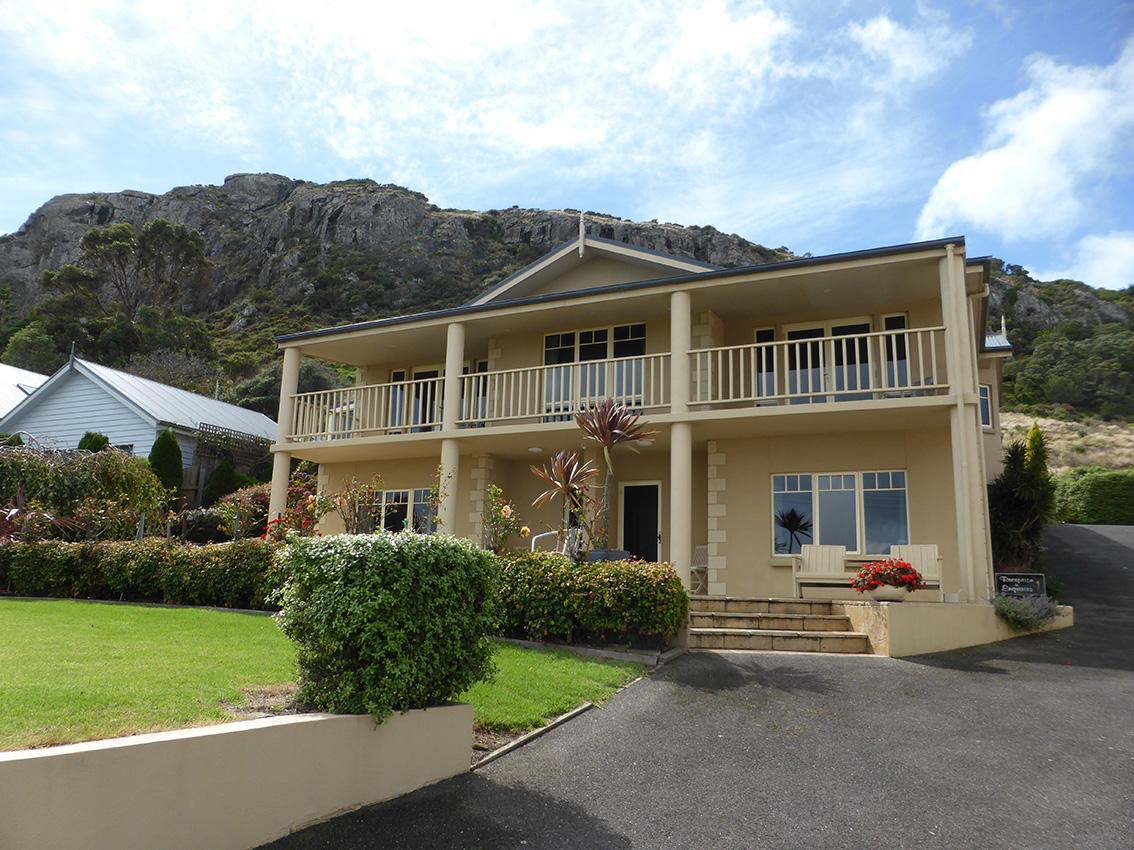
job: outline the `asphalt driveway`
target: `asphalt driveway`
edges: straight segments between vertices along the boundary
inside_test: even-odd
[[[1070,526],[1049,530],[1047,559],[1080,623],[1073,629],[970,650],[900,660],[795,654],[689,654],[592,711],[483,769],[305,830],[269,846],[276,848],[566,848],[812,847],[1116,848],[1134,846],[1134,528]]]

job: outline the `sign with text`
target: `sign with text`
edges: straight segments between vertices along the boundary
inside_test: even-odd
[[[1012,597],[1046,596],[1046,586],[1044,573],[1000,573],[995,575],[996,594],[1001,596]]]

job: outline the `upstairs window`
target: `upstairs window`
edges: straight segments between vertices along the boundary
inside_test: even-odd
[[[979,388],[980,420],[983,428],[992,429],[991,394],[991,389],[990,385],[981,384]]]

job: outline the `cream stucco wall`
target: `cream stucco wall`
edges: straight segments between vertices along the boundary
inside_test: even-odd
[[[0,848],[47,850],[197,850],[241,850],[267,843],[321,819],[392,798],[468,770],[473,713],[470,705],[453,705],[392,715],[378,726],[369,715],[304,715],[256,720],[34,750],[0,753]]]
[[[1000,417],[1001,390],[1003,375],[1004,357],[991,357],[985,356],[978,359],[978,383],[990,386],[991,415],[992,428],[982,428],[981,441],[985,462],[986,473],[989,480],[995,478],[1002,469],[1003,457]]]
[[[726,559],[717,576],[728,595],[790,597],[794,595],[790,558],[773,555],[772,473],[819,473],[900,469],[907,471],[907,493],[911,543],[937,543],[943,562],[943,592],[959,593],[961,581],[958,569],[957,527],[954,510],[952,460],[948,426],[938,428],[903,431],[782,436],[718,440],[717,451],[726,458],[720,483],[715,488],[717,502],[725,505],[724,516],[718,517],[717,552]]]
[[[591,256],[574,268],[531,290],[529,295],[576,291],[591,288],[630,282],[649,280],[682,274],[680,270],[640,265],[601,256]]]

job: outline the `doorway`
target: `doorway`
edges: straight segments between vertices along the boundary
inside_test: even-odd
[[[620,548],[629,551],[632,556],[648,562],[656,562],[659,556],[661,512],[660,489],[661,484],[657,481],[642,482],[627,482],[620,485]]]

